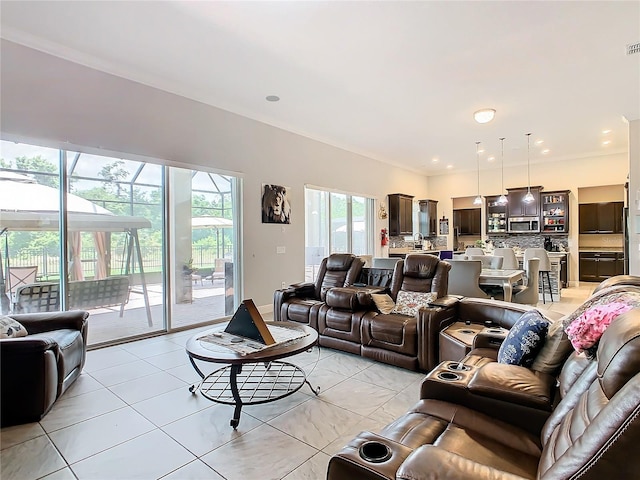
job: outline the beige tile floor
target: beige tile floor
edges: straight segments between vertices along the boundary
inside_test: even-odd
[[[325,478],[327,464],[331,456],[361,430],[376,431],[403,413],[418,400],[419,386],[424,374],[408,371],[329,349],[317,349],[295,356],[294,361],[304,367],[312,384],[321,386],[321,394],[316,398],[306,386],[294,395],[273,403],[244,407],[237,432],[228,425],[233,407],[213,403],[188,391],[188,386],[199,378],[189,363],[184,350],[185,341],[196,331],[192,330],[88,352],[84,372],[41,422],[1,429],[0,475],[3,480],[147,479],[312,480]],[[596,284],[585,284],[564,290],[561,301],[538,306],[543,310],[570,314],[590,293]]]

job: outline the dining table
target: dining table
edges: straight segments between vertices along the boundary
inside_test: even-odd
[[[504,301],[510,302],[512,298],[512,285],[523,279],[525,271],[517,269],[496,269],[482,268],[479,280],[479,285],[484,286],[499,286],[503,288],[504,296]]]

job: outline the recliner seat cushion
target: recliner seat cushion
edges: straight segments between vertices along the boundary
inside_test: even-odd
[[[305,324],[309,322],[309,316],[311,309],[314,305],[321,304],[321,301],[312,299],[293,298],[287,301],[286,307],[287,319],[291,321],[300,322]]]

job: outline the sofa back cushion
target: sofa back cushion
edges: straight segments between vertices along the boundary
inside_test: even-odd
[[[427,293],[431,292],[436,294],[436,299],[447,295],[448,287],[448,273],[451,267],[447,262],[440,261],[437,256],[425,254],[412,254],[396,263],[390,289],[392,298],[396,300],[399,291],[416,292]]]
[[[333,254],[322,260],[315,284],[315,298],[325,300],[327,290],[334,287],[344,287],[353,284],[359,276],[364,263],[361,259],[351,254]]]

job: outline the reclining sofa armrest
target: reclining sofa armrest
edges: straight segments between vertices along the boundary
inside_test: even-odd
[[[59,346],[53,339],[44,338],[40,337],[36,338],[32,338],[28,335],[24,337],[2,339],[0,348],[2,363],[7,366],[11,364],[11,359],[14,358],[16,362],[20,362],[20,359],[26,356],[37,355],[52,350],[57,358]]]
[[[481,331],[475,335],[473,342],[473,349],[486,348],[491,349],[498,350],[506,337],[507,330],[504,334]]]
[[[315,285],[312,283],[298,283],[289,285],[287,288],[277,290],[274,292],[273,313],[274,322],[283,320],[281,316],[281,308],[284,302],[293,297],[298,297],[302,298],[311,297],[315,297]]]
[[[478,463],[433,445],[423,445],[412,452],[399,468],[395,478],[399,480],[456,480],[465,479],[474,480],[478,479],[489,480],[523,480],[525,478]]]
[[[425,371],[430,371],[438,364],[439,358],[439,335],[440,331],[456,321],[458,301],[455,297],[443,297],[448,299],[440,306],[432,303],[429,307],[420,309],[417,314],[418,352],[418,362],[420,370]]]
[[[74,311],[31,313],[10,315],[10,317],[21,323],[26,329],[29,334],[41,333],[55,330],[66,329],[78,330],[82,332],[86,341],[87,320],[89,316],[88,312],[81,310],[72,310]]]

